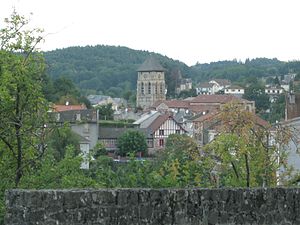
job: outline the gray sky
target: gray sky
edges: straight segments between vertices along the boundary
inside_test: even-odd
[[[45,29],[47,34],[45,43],[39,47],[44,50],[49,50],[77,45],[81,46],[98,44],[124,46],[135,49],[153,51],[181,61],[189,65],[194,65],[197,61],[200,63],[223,60],[254,58],[259,57],[277,58],[284,61],[300,59],[300,0],[294,0],[83,0],[1,0],[0,7],[0,26],[4,18],[9,16],[14,6],[19,13],[28,17],[32,11],[31,24]]]

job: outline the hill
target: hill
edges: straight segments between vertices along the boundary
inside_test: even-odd
[[[175,87],[181,74],[183,78],[191,78],[195,82],[207,81],[212,78],[220,78],[227,79],[241,84],[254,77],[259,78],[273,76],[281,76],[290,72],[300,73],[300,61],[285,62],[275,59],[260,58],[249,60],[242,62],[236,60],[215,62],[203,64],[199,64],[189,67],[184,63],[156,53],[151,53],[147,51],[135,50],[126,47],[97,45],[98,46],[72,47],[46,52],[44,53],[48,67],[48,73],[50,77],[55,79],[63,76],[71,79],[84,95],[91,94],[105,94],[114,97],[134,96],[136,86],[137,74],[136,70],[150,54],[155,55],[166,70],[166,81],[168,88],[168,96],[174,96]]]
[[[126,47],[120,47],[97,45],[99,46],[73,47],[46,52],[44,53],[48,67],[48,73],[53,79],[63,76],[69,78],[79,87],[82,93],[87,94],[107,94],[113,96],[119,96],[129,91],[132,91],[136,89],[137,69],[150,54],[155,55],[166,70],[166,81],[170,90],[174,90],[174,84],[172,77],[179,69],[184,76],[197,76],[194,74],[189,74],[193,71],[188,66],[183,63],[159,54],[130,49]]]

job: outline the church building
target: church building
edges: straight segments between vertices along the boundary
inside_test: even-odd
[[[137,85],[137,95],[136,102],[138,107],[147,108],[153,105],[157,101],[166,99],[165,82],[165,70],[157,60],[151,55],[137,70],[138,74]]]

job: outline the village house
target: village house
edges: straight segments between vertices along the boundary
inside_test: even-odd
[[[98,140],[104,144],[106,148],[109,152],[113,152],[117,151],[117,139],[125,132],[130,129],[138,130],[144,134],[146,138],[147,142],[148,150],[148,154],[151,155],[157,151],[165,147],[166,140],[170,134],[185,134],[186,130],[174,119],[172,115],[168,114],[164,114],[156,111],[152,111],[145,114],[139,119],[133,123],[136,126],[133,128],[117,128],[99,127],[99,138]]]
[[[198,84],[197,88],[196,86],[196,91],[197,95],[207,95],[216,94],[214,93],[215,89],[213,88],[215,84],[206,82],[205,82],[203,83]]]
[[[230,86],[226,88],[225,87],[224,93],[226,94],[230,94],[240,98],[242,98],[243,94],[244,96],[245,90],[245,89],[237,85],[232,85]]]
[[[127,102],[125,99],[121,98],[113,98],[109,96],[101,95],[89,95],[87,98],[91,103],[93,107],[95,107],[103,105],[111,104],[114,111],[118,111],[120,108],[125,107],[127,106]]]
[[[78,135],[81,153],[83,154],[84,161],[81,166],[82,168],[87,169],[89,168],[89,163],[87,159],[89,153],[91,149],[95,147],[98,141],[98,114],[97,110],[91,109],[83,109],[75,110],[71,109],[73,110],[58,111],[50,113],[51,122],[63,127],[66,123],[70,127],[73,132]]]
[[[60,104],[54,104],[50,106],[50,112],[61,112],[75,110],[83,110],[87,109],[85,105],[84,104],[80,104],[72,105],[68,103],[70,102],[66,102],[64,105]]]
[[[269,101],[271,102],[275,102],[278,98],[281,95],[285,93],[284,89],[280,86],[274,86],[276,87],[269,86],[271,87],[267,87],[265,88],[265,92],[268,96],[269,94]]]
[[[180,94],[180,92],[188,90],[191,90],[192,88],[192,80],[187,78],[186,79],[182,79],[181,77],[179,85],[176,88],[176,94]]]
[[[229,80],[225,79],[216,79],[209,81],[209,83],[214,84],[213,87],[213,92],[211,93],[215,94],[220,91],[223,91],[231,85],[231,82]]]

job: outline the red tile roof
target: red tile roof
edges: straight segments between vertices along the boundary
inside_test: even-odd
[[[189,101],[192,103],[221,103],[223,104],[228,103],[233,101],[240,102],[249,102],[248,100],[242,99],[239,98],[233,95],[199,95],[191,100]]]
[[[81,105],[55,105],[52,107],[54,112],[60,112],[74,110],[82,110],[87,109],[85,105],[83,104]]]
[[[195,122],[203,122],[207,120],[213,119],[214,118],[218,119],[218,115],[220,114],[220,111],[214,110],[216,111],[212,111],[207,114],[197,118],[192,121]],[[265,128],[269,128],[272,126],[269,123],[255,114],[251,114],[253,115],[253,119],[256,126],[257,125]],[[220,126],[222,126],[221,124]]]
[[[219,114],[220,112],[216,110],[215,110],[213,111],[212,111],[208,113],[193,120],[193,122],[202,122],[209,119],[213,118]]]

